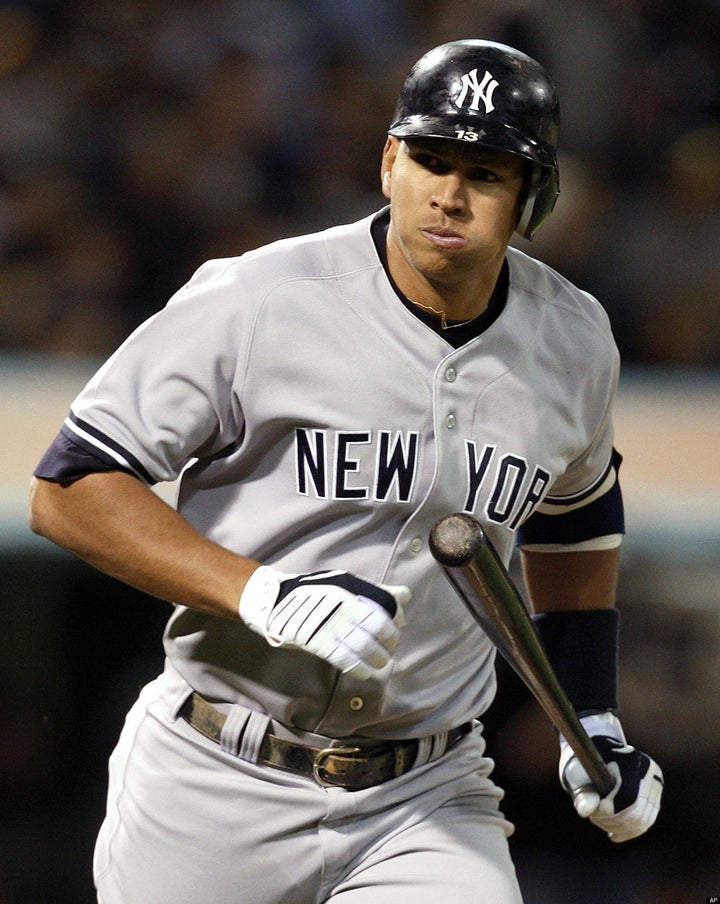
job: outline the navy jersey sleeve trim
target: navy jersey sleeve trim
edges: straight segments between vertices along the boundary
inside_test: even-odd
[[[605,469],[592,484],[575,494],[564,496],[557,496],[547,495],[543,500],[541,508],[546,509],[557,508],[558,510],[570,507],[581,506],[587,501],[604,490],[604,485],[609,486],[611,482],[616,482],[619,469],[623,458],[617,450],[613,449],[611,456]]]
[[[621,488],[617,474],[622,459],[618,453],[614,452],[610,465],[601,479],[593,484],[594,493],[584,493],[581,498],[575,497],[570,505],[566,498],[561,508],[555,509],[546,505],[548,499],[544,500],[541,509],[533,513],[520,527],[517,534],[517,545],[536,544],[572,544],[612,534],[625,534],[624,508]],[[597,495],[597,490],[606,482],[610,485],[605,491]]]
[[[115,441],[96,428],[79,418],[72,411],[61,428],[61,433],[67,437],[72,443],[107,466],[102,470],[123,470],[134,474],[147,483],[151,485],[157,482],[139,460]]]
[[[535,544],[567,544],[576,543],[612,534],[621,534],[625,533],[623,500],[619,484],[617,480],[608,492],[586,505],[558,515],[551,515],[535,512],[518,530],[517,539],[518,545]]]
[[[138,476],[134,471],[128,468],[121,467],[114,461],[103,459],[94,451],[90,451],[82,447],[61,431],[47,450],[33,473],[36,477],[58,483],[63,486],[68,486],[85,476],[92,473],[115,471],[121,470],[137,478]]]

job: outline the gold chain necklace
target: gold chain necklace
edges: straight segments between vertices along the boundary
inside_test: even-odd
[[[411,300],[411,303],[424,309],[432,313],[440,318],[441,330],[455,329],[463,326],[474,320],[476,315],[464,321],[452,324],[448,324],[445,312],[438,310],[431,306],[423,304],[419,302]]]

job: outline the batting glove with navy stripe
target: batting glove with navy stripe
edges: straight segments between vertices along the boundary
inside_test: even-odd
[[[328,662],[341,672],[363,681],[387,664],[398,643],[400,628],[403,622],[403,606],[411,599],[408,587],[374,584],[342,570],[304,574],[285,574],[267,566],[260,566],[251,576],[240,598],[239,613],[244,622],[253,630],[262,635],[272,646],[305,650]]]
[[[604,799],[593,789],[589,777],[568,744],[562,736],[559,772],[562,785],[573,797],[575,807],[580,816],[589,818],[591,822],[606,832],[611,841],[619,843],[641,835],[653,825],[659,812],[663,786],[663,775],[661,769],[653,759],[627,744],[621,724],[614,714],[607,712],[583,717],[581,721],[616,780],[615,788]]]

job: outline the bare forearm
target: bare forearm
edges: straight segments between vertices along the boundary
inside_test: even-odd
[[[30,502],[30,523],[33,530],[72,552],[100,570],[154,596],[224,617],[238,617],[237,604],[245,582],[258,563],[232,553],[200,534],[177,512],[137,479],[121,471],[89,475],[67,487],[44,480],[33,480]]]
[[[602,608],[611,608],[615,603],[619,554],[619,548],[607,550],[550,553],[521,550],[521,561],[524,579],[533,612],[565,611]]]

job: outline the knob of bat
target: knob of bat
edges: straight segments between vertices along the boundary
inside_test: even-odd
[[[444,517],[435,524],[429,536],[429,546],[431,553],[440,564],[450,567],[458,567],[468,564],[485,545],[485,535],[482,527],[475,518],[465,513],[454,513]]]

